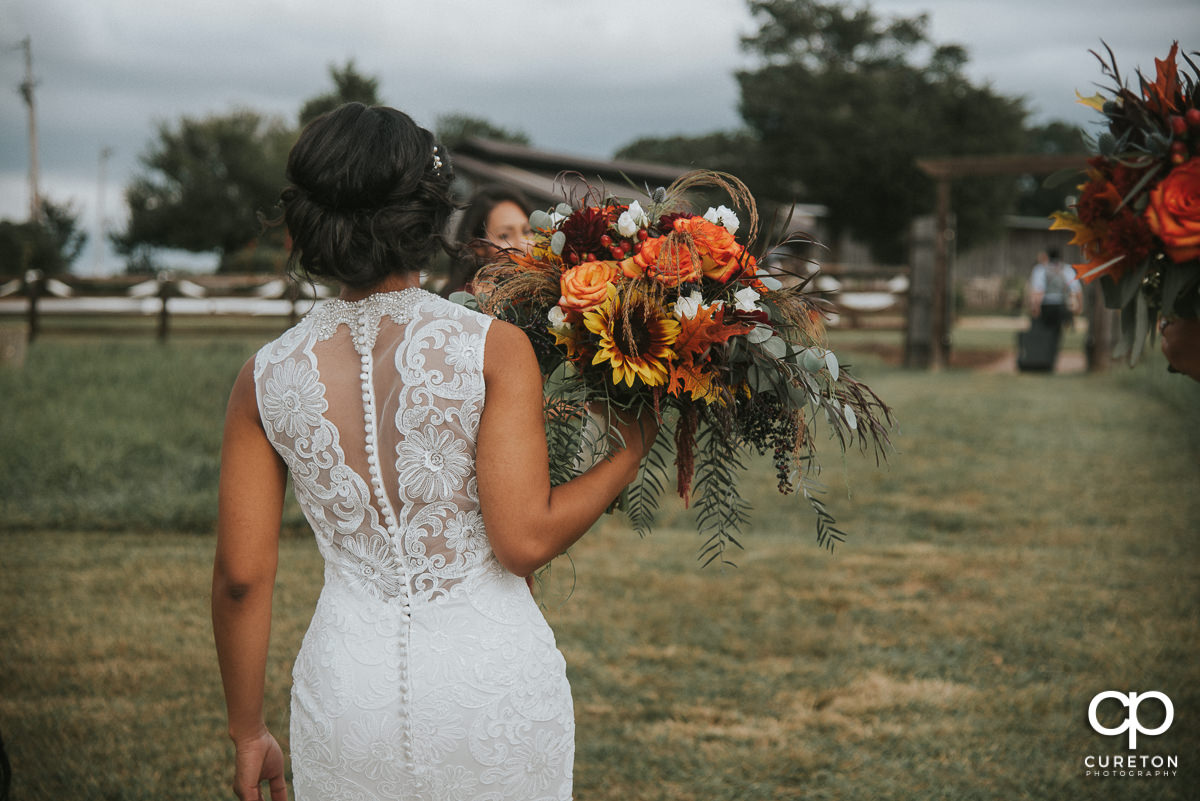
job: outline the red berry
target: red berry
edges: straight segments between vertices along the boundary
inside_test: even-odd
[[[624,253],[622,249],[614,246],[610,251],[612,256],[614,260],[620,260],[624,258]]]
[[[1188,150],[1186,144],[1180,141],[1175,141],[1171,147],[1171,159],[1174,164],[1178,165],[1183,163],[1188,160]]]
[[[1200,109],[1192,108],[1185,113],[1185,119],[1188,125],[1193,128],[1200,128]]]
[[[600,237],[600,241],[601,245],[607,248],[612,246],[613,242],[612,238],[609,234],[605,234]]]
[[[575,252],[571,252],[568,256],[568,261],[572,264],[578,264],[580,260],[579,255]]]
[[[1188,126],[1187,122],[1183,117],[1176,115],[1171,115],[1169,119],[1172,131],[1177,136],[1181,136],[1186,133]]]
[[[644,229],[638,229],[637,236],[640,241],[646,241],[649,237],[648,231]]]
[[[589,262],[593,262],[597,260],[596,256],[592,253],[588,253],[587,255],[586,253],[586,261]]]

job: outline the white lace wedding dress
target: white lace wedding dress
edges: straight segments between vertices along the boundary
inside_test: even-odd
[[[291,757],[296,801],[570,799],[574,744],[573,708],[563,662],[551,632],[522,579],[503,569],[491,551],[480,512],[475,471],[475,442],[485,398],[483,360],[489,318],[417,289],[373,295],[359,302],[328,301],[257,354],[254,373],[262,426],[289,468],[296,495],[312,527],[325,562],[324,587],[294,666],[291,708]]]

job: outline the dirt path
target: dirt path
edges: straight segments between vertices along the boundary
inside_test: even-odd
[[[1085,354],[1072,350],[1070,351],[1060,351],[1057,359],[1055,372],[1060,374],[1081,373],[1086,372],[1086,361]],[[1017,373],[1016,352],[1007,354],[1003,357],[978,368],[981,372],[1002,374],[1007,373]]]

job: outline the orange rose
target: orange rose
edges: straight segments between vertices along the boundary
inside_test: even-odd
[[[558,305],[565,310],[586,311],[598,305],[606,299],[608,286],[618,272],[616,263],[611,261],[594,261],[582,263],[562,273],[560,284],[562,294]]]
[[[742,267],[743,248],[729,231],[722,226],[710,222],[701,217],[695,216],[690,218],[680,218],[674,221],[674,230],[690,235],[701,258],[700,269],[706,277],[722,282],[728,281],[738,273]]]
[[[681,284],[700,280],[700,272],[685,241],[679,241],[676,237],[670,236],[647,241],[638,257],[648,260],[647,274],[663,285],[669,287],[675,287]]]
[[[639,253],[637,255],[626,258],[618,263],[618,268],[625,277],[632,279],[636,279],[641,277],[646,273],[647,263]]]
[[[685,282],[698,280],[699,276],[689,251],[666,237],[656,237],[644,241],[638,252],[633,256],[622,261],[619,266],[623,275],[635,279],[645,275],[668,287],[673,287]]]
[[[1147,224],[1163,243],[1167,254],[1176,264],[1200,258],[1200,158],[1193,158],[1176,167],[1156,186],[1149,192],[1149,202],[1145,212]]]

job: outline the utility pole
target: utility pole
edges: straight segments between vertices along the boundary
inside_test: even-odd
[[[30,161],[29,165],[30,223],[39,223],[41,218],[41,207],[38,183],[38,165],[37,132],[35,110],[34,88],[36,83],[33,77],[31,37],[26,36],[19,45],[24,49],[25,65],[25,78],[18,88],[28,108],[29,147]]]
[[[112,147],[104,146],[99,151],[99,166],[96,213],[96,238],[93,244],[93,273],[97,275],[101,273],[103,258],[106,247],[106,239],[107,223],[105,206],[108,162],[114,152]]]

